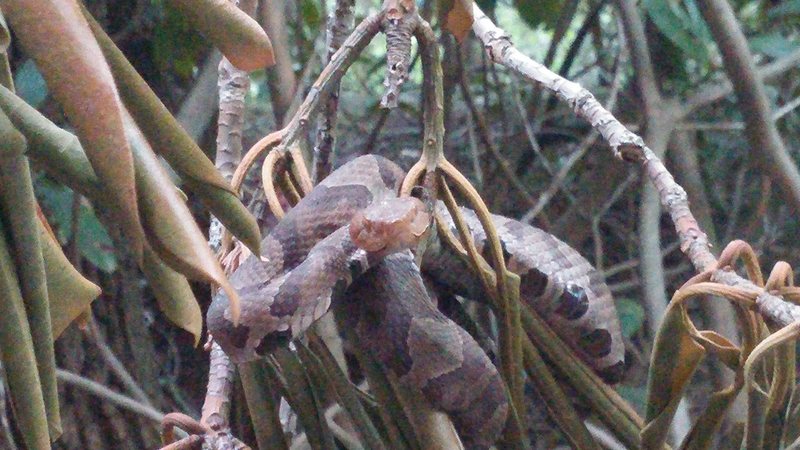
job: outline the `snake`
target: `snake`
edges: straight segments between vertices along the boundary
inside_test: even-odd
[[[234,323],[229,300],[222,290],[215,295],[207,313],[208,332],[235,363],[258,359],[298,338],[336,302],[353,309],[344,322],[355,331],[360,342],[401,383],[423,394],[433,408],[448,414],[466,449],[488,449],[504,431],[509,408],[505,387],[496,367],[472,336],[439,311],[426,292],[422,272],[453,294],[479,301],[485,297],[481,282],[466,260],[437,236],[431,223],[433,216],[456,234],[454,221],[441,202],[425,202],[413,197],[397,197],[405,174],[398,165],[378,155],[363,155],[341,166],[318,184],[279,221],[262,242],[260,256],[250,255],[229,277],[240,298],[239,323]],[[601,274],[571,246],[542,230],[499,215],[491,215],[509,270],[520,276],[520,300],[530,306],[582,360],[610,385],[620,381],[624,372],[624,346],[613,298]],[[460,208],[478,250],[488,257],[487,237],[474,211]]]

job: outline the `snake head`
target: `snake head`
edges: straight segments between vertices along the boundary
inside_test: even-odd
[[[350,236],[355,245],[369,252],[384,252],[388,254],[416,247],[428,229],[432,218],[430,211],[422,201],[413,197],[401,197],[387,199],[374,203],[363,210],[355,214],[350,223]]]

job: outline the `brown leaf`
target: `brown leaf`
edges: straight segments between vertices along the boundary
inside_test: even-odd
[[[63,108],[69,120],[74,126],[90,161],[115,209],[114,214],[130,244],[132,254],[141,260],[144,235],[139,222],[132,156],[124,134],[121,112],[121,103],[109,68],[75,0],[0,0],[0,4],[24,50],[36,63],[54,97]]]
[[[147,278],[155,296],[160,309],[171,322],[190,333],[194,336],[195,346],[199,343],[201,337],[203,320],[202,313],[190,285],[184,276],[175,271],[162,262],[152,249],[146,246],[142,271]]]
[[[705,349],[695,342],[690,333],[693,328],[683,307],[673,303],[667,310],[656,337],[651,358],[646,409],[646,424],[641,433],[641,448],[654,449],[663,447],[669,428],[680,400],[698,365],[705,355]]]
[[[444,23],[444,28],[455,36],[456,40],[461,43],[471,29],[474,21],[472,10],[472,0],[453,0],[446,15]]]
[[[224,289],[231,300],[231,309],[234,322],[238,321],[238,296],[230,284],[188,208],[179,195],[166,172],[133,120],[126,112],[126,127],[134,154],[137,186],[142,219],[149,242],[162,260],[176,270],[189,277],[211,282]]]
[[[50,296],[50,311],[52,319],[53,338],[57,339],[64,330],[90,306],[91,302],[99,296],[101,292],[99,287],[81,275],[65,256],[58,242],[46,222],[40,222],[40,237],[47,278],[48,292],[57,292],[58,295]]]
[[[170,0],[171,4],[178,9],[223,53],[234,66],[241,70],[249,71],[261,69],[274,65],[275,61],[271,43],[266,33],[256,21],[239,9],[230,0]]]
[[[258,225],[255,219],[247,210],[214,165],[180,125],[109,37],[84,8],[83,12],[89,23],[111,67],[113,73],[120,86],[120,93],[136,122],[156,152],[163,156],[179,174],[186,184],[224,225],[256,254],[260,251],[260,234]]]

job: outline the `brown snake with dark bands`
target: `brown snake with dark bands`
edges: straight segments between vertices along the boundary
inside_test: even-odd
[[[401,245],[402,237],[389,237],[390,249],[377,245],[368,252],[352,242],[362,229],[351,229],[350,221],[355,214],[369,214],[369,206],[393,201],[405,174],[398,166],[382,157],[368,155],[355,159],[336,170],[287,213],[262,242],[261,259],[251,256],[229,278],[242,299],[239,326],[233,327],[225,293],[217,293],[208,312],[208,331],[236,363],[257,358],[297,337],[329,309],[331,302],[346,301],[354,309],[348,320],[365,347],[402,382],[424,394],[433,407],[448,413],[467,448],[489,448],[503,430],[508,408],[503,383],[495,367],[472,337],[436,309],[427,295],[411,252]],[[520,298],[542,316],[548,324],[598,375],[611,384],[619,381],[624,371],[624,349],[614,303],[601,274],[572,248],[546,232],[501,216],[493,216],[509,269],[521,276]],[[421,269],[452,293],[480,301],[484,296],[480,283],[467,264],[439,240],[433,239],[421,257]],[[473,212],[463,209],[478,249],[485,250],[486,237]],[[456,230],[442,204],[436,206],[447,227]]]

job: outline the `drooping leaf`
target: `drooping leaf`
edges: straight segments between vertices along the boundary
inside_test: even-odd
[[[688,384],[698,365],[706,353],[702,347],[694,341],[687,330],[689,326],[687,314],[684,307],[671,305],[667,310],[656,337],[652,354],[648,379],[648,391],[646,407],[646,424],[641,433],[641,448],[661,448],[665,441],[677,407]]]
[[[43,256],[47,278],[48,292],[59,293],[50,297],[50,311],[52,319],[53,338],[57,339],[66,328],[82,313],[87,310],[92,301],[100,295],[101,291],[99,287],[82,276],[68,260],[54,236],[48,231],[44,225],[40,222],[39,230]]]
[[[30,329],[14,268],[14,264],[7,243],[1,220],[0,221],[0,309],[2,313],[0,317],[0,354],[2,358],[15,418],[27,448],[33,450],[50,450],[50,440],[48,424]]]
[[[13,90],[14,88],[14,82],[12,76],[8,55],[8,49],[11,43],[10,34],[5,18],[0,10],[0,85]]]
[[[149,242],[162,260],[176,270],[191,278],[211,282],[225,290],[231,302],[232,316],[237,317],[238,295],[229,282],[219,262],[210,249],[206,240],[185,203],[178,193],[165,170],[131,117],[126,112],[125,120],[127,136],[133,150],[137,187],[142,220]]]
[[[298,352],[305,361],[316,362],[328,378],[335,392],[341,406],[348,412],[364,440],[370,449],[380,450],[385,449],[386,445],[380,435],[377,428],[361,403],[356,393],[357,389],[347,378],[337,363],[324,341],[313,334],[309,339],[310,350],[302,344],[298,347]]]
[[[99,182],[82,146],[76,136],[60,128],[6,88],[0,86],[0,106],[8,116],[15,127],[24,135],[28,142],[28,156],[43,167],[48,174],[63,184],[77,191],[95,201],[99,199],[100,191]]]
[[[104,194],[112,200],[108,204],[130,247],[130,251],[136,259],[141,259],[144,240],[144,233],[139,222],[132,156],[124,135],[122,120],[122,107],[111,72],[75,0],[2,0],[1,5],[22,47],[35,62],[47,82],[48,87],[74,126],[95,172],[103,185]]]
[[[6,225],[11,244],[19,282],[32,336],[40,382],[46,408],[51,438],[54,440],[60,436],[61,430],[51,320],[43,257],[39,235],[37,208],[34,195],[28,158],[25,156],[26,142],[22,134],[14,128],[7,115],[0,110],[0,212]]]
[[[737,370],[739,366],[741,353],[740,349],[726,338],[712,330],[703,330],[694,339],[705,348],[707,352],[715,354],[720,360],[733,370]]]
[[[233,65],[242,70],[250,71],[264,68],[274,65],[275,61],[271,43],[267,35],[257,22],[241,10],[237,8],[235,4],[227,0],[170,0],[171,4],[182,12],[228,59]]]
[[[163,156],[179,174],[190,189],[196,193],[207,207],[224,225],[256,255],[260,253],[260,233],[257,222],[231,190],[230,186],[219,173],[212,163],[171,114],[108,36],[90,15],[83,10],[103,50],[120,85],[120,92],[136,122],[156,152]]]
[[[281,385],[283,393],[291,407],[298,413],[298,418],[306,431],[309,442],[313,448],[331,448],[335,447],[330,429],[324,415],[324,408],[322,402],[324,397],[319,386],[314,385],[296,354],[288,349],[282,348],[272,353],[278,365],[268,365],[268,374],[274,385]]]
[[[727,416],[727,412],[735,400],[742,386],[732,386],[724,390],[714,393],[711,397],[704,411],[700,414],[690,432],[684,439],[681,448],[687,450],[698,450],[711,448],[718,431],[723,421]]]
[[[267,373],[269,369],[267,360],[258,360],[239,365],[239,372],[246,401],[259,448],[266,448],[278,450],[285,450],[289,448],[286,442],[278,414],[277,396],[274,392],[275,388],[269,381]]]
[[[141,269],[146,277],[156,299],[160,310],[171,322],[193,335],[195,346],[199,343],[202,336],[202,328],[203,320],[202,313],[190,285],[184,276],[175,271],[165,264],[148,245],[145,249],[144,263]]]

